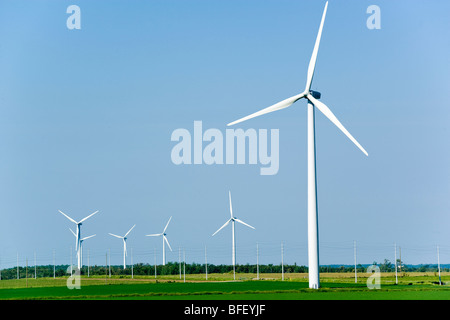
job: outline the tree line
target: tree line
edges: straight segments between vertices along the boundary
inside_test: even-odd
[[[35,276],[39,278],[46,277],[64,277],[70,274],[70,265],[43,265],[45,266],[14,267],[0,270],[1,279],[34,278]],[[122,266],[113,265],[111,266],[102,266],[94,265],[89,267],[85,266],[81,269],[81,274],[86,275],[97,276],[101,275],[124,276],[133,274],[137,276],[155,276],[155,265],[141,263],[137,263],[124,270]],[[236,265],[236,273],[257,273],[257,267],[261,274],[268,273],[281,273],[283,268],[285,273],[308,273],[308,266],[292,265],[270,264],[264,265],[244,264],[246,265]],[[186,264],[175,262],[169,262],[164,265],[156,265],[156,275],[176,275],[180,274],[180,266],[182,273],[191,274],[205,274],[205,264],[194,263]],[[425,264],[427,265],[405,265],[398,261],[397,266],[399,272],[438,272],[438,265]],[[355,266],[349,265],[324,265],[320,266],[320,273],[346,273],[355,271]],[[208,264],[208,273],[213,273],[224,274],[233,272],[233,266],[229,265],[220,265]],[[372,262],[379,267],[381,272],[395,272],[395,265],[385,258],[383,263]],[[358,264],[356,267],[358,273],[365,273],[370,265],[364,265]],[[441,268],[442,273],[450,271],[449,267]]]

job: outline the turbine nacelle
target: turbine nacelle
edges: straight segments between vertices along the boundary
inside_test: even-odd
[[[317,91],[311,90],[309,90],[309,93],[316,99],[320,99],[321,97],[321,93]]]

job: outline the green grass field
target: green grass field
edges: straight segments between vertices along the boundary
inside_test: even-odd
[[[81,277],[81,289],[68,289],[66,285],[67,278],[49,278],[10,280],[0,280],[0,299],[77,299],[102,300],[119,299],[184,300],[313,300],[427,300],[450,300],[450,274],[443,274],[442,280],[446,285],[436,285],[437,277],[432,273],[417,273],[402,275],[399,279],[399,284],[395,286],[395,279],[393,274],[383,274],[381,280],[381,289],[368,289],[366,283],[368,275],[363,274],[359,276],[358,283],[354,283],[354,274],[337,274],[321,274],[321,290],[309,290],[308,285],[307,274],[285,274],[285,281],[280,281],[280,274],[261,274],[261,280],[254,280],[256,275],[248,274],[238,275],[239,280],[233,282],[231,274],[210,274],[206,282],[203,275],[187,275],[186,283],[177,276],[152,277],[118,278],[90,277]]]

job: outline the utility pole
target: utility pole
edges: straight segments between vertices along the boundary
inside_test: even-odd
[[[283,242],[281,242],[281,257],[282,273],[282,281],[284,281],[284,269],[283,254],[284,256],[283,247]]]
[[[181,247],[179,247],[179,276],[180,280],[182,279],[182,275],[181,260]]]
[[[357,258],[356,243],[356,239],[354,242],[354,255],[355,271],[355,283],[357,283],[357,260],[356,256]]]
[[[256,245],[257,262],[257,280],[259,280],[259,251],[258,242]]]
[[[439,250],[439,246],[437,246],[438,263],[438,267],[439,279],[439,285],[442,285],[441,279],[440,264]]]
[[[53,275],[54,280],[56,276],[56,274],[55,270],[56,271],[55,256],[55,249],[53,249],[53,266],[54,264],[53,272],[54,270]]]
[[[186,281],[186,270],[185,266],[186,262],[185,253],[185,249],[183,249],[184,263],[183,261],[184,275],[184,284]]]
[[[109,253],[108,258],[109,256],[108,263],[109,261],[108,266],[109,274],[109,278],[111,278],[111,267],[110,258],[111,256],[110,249],[108,249]]]
[[[17,279],[19,279],[20,278],[19,273],[19,256],[17,252]]]
[[[133,248],[131,248],[131,271],[132,279],[134,279],[134,275],[133,260]]]
[[[36,269],[37,271],[36,266],[36,252],[34,252],[34,267],[35,271],[34,278],[37,279],[37,274]]]
[[[207,257],[207,249],[205,244],[205,276],[207,281],[208,279],[208,272]]]
[[[90,250],[88,247],[88,271],[87,269],[88,273],[88,277],[90,277]]]
[[[396,284],[398,284],[398,280],[397,269],[398,269],[397,262],[397,247],[395,242],[394,246],[395,244],[395,270]]]
[[[26,286],[28,289],[28,258],[26,258]]]
[[[108,267],[108,250],[105,254],[105,285],[107,284],[108,272],[107,265]]]

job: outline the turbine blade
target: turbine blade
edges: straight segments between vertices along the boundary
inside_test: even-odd
[[[80,241],[84,241],[85,240],[93,237],[97,235],[94,235],[96,234],[89,236],[81,239]]]
[[[256,229],[254,227],[246,223],[239,219],[235,218],[235,222],[236,221],[244,225],[253,229]]]
[[[76,221],[61,211],[59,209],[58,211],[71,221],[76,224],[78,224]]]
[[[168,246],[170,250],[171,252],[172,250],[172,249],[166,237],[164,235],[163,237]]]
[[[324,23],[327,10],[328,2],[327,0],[323,13],[322,18],[317,36],[315,44],[313,51],[308,68],[307,77],[307,81],[305,89],[305,92],[309,92],[312,83],[317,57],[319,47],[323,28]]]
[[[313,97],[312,95],[308,94],[307,99],[316,107],[333,123],[359,148],[367,157],[368,155],[367,151],[357,142],[357,141],[345,128],[340,122],[337,118],[332,112],[325,104],[318,100]]]
[[[79,223],[81,223],[89,218],[95,214],[99,212],[98,210],[94,212],[88,216],[82,219]]]
[[[229,190],[229,196],[230,208],[230,212],[231,218],[233,218],[232,207],[231,193]]]
[[[125,237],[130,233],[135,226],[135,225],[123,236]]]
[[[295,102],[300,99],[306,96],[306,93],[302,93],[286,99],[273,105],[247,116],[235,121],[228,124],[227,125],[227,126],[231,126],[235,124],[239,123],[258,116],[272,112],[286,108],[290,106]]]
[[[171,216],[168,221],[163,231],[163,234],[165,232],[172,218],[172,216]]]
[[[214,236],[216,234],[222,229],[226,226],[228,225],[231,220],[230,218],[224,225],[223,225],[213,234],[211,235]]]
[[[116,235],[111,233],[109,233],[109,235],[122,239],[124,238],[121,236]]]
[[[75,251],[78,251],[78,237],[76,233],[70,228],[69,229],[76,238],[76,242]]]
[[[163,234],[161,233],[159,234],[150,234],[145,236],[160,236]]]

